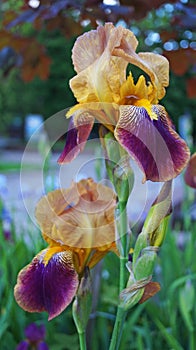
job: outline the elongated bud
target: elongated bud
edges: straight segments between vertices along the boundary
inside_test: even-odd
[[[130,194],[133,187],[134,179],[134,175],[130,165],[129,157],[127,153],[119,144],[115,139],[113,133],[109,132],[104,126],[100,126],[100,137],[101,141],[105,154],[105,162],[108,175],[110,180],[114,186],[115,189],[118,196],[119,202],[127,203]]]
[[[84,277],[82,277],[76,297],[73,303],[72,310],[73,318],[77,328],[78,332],[81,333],[85,331],[91,310],[92,304],[92,289],[91,284],[90,273],[88,268],[86,268],[85,271]]]
[[[113,171],[113,183],[117,193],[119,201],[122,202],[127,203],[128,199],[133,187],[134,181],[134,175],[129,163],[129,159],[127,155],[125,155],[114,168]]]
[[[149,245],[156,246],[161,246],[165,237],[169,217],[172,211],[172,181],[167,181],[169,182],[165,182],[157,198],[153,204],[148,214],[143,227],[142,232],[148,237]]]
[[[133,253],[133,266],[136,262],[136,261],[138,258],[142,250],[147,247],[148,243],[146,234],[142,232],[142,233],[139,234],[136,241]]]
[[[135,264],[133,264],[133,270],[134,276],[136,280],[140,280],[143,279],[148,278],[152,275],[157,256],[157,247],[149,247],[151,246],[144,248],[141,253],[141,255],[137,260]]]
[[[188,165],[185,172],[184,178],[187,185],[193,188],[196,188],[196,151],[191,157],[189,161]]]

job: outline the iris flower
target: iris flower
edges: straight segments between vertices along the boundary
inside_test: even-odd
[[[33,258],[32,262],[20,271],[14,291],[16,301],[25,310],[31,312],[38,312],[47,311],[49,315],[49,320],[60,314],[71,302],[77,291],[80,281],[83,276],[86,267],[92,268],[108,251],[116,250],[115,245],[114,213],[116,202],[116,197],[113,191],[109,188],[100,184],[95,183],[92,179],[86,179],[72,185],[70,189],[56,190],[51,192],[40,200],[36,208],[36,217],[42,231],[43,237],[49,246],[40,252]]]
[[[49,349],[47,345],[44,340],[45,336],[45,327],[42,325],[38,326],[34,323],[31,324],[26,327],[25,332],[26,339],[20,342],[17,347],[16,350],[28,350],[32,349],[39,350],[47,350]]]
[[[158,54],[146,52],[136,53],[138,41],[131,31],[120,26],[115,28],[111,22],[84,34],[78,38],[74,44],[72,58],[76,75],[70,81],[70,86],[79,104],[69,110],[67,117],[71,117],[65,148],[59,158],[59,163],[66,163],[74,159],[83,148],[93,126],[95,118],[113,132],[115,138],[119,143],[138,164],[144,174],[144,180],[159,181],[167,181],[177,176],[187,164],[189,157],[189,150],[186,144],[175,131],[164,107],[159,104],[159,100],[165,96],[165,88],[169,83],[169,65],[166,58]],[[131,72],[127,75],[128,63],[136,66],[144,72],[136,82]]]

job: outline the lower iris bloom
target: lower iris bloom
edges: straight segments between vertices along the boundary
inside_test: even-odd
[[[78,102],[67,114],[71,119],[65,147],[59,159],[59,163],[66,163],[74,159],[83,148],[93,126],[95,119],[113,132],[116,140],[137,162],[144,174],[144,180],[159,181],[167,181],[177,176],[187,164],[189,157],[189,150],[186,144],[175,131],[164,107],[159,104],[159,100],[165,96],[165,88],[169,83],[169,65],[166,58],[158,54],[146,52],[135,53],[138,43],[136,38],[132,32],[120,26],[116,28],[110,22],[84,34],[77,39],[73,48],[72,60],[77,75],[70,80],[70,86]],[[127,68],[129,62],[143,71],[138,80],[134,80],[131,72],[126,76]]]
[[[108,251],[115,250],[115,244],[114,213],[116,202],[116,197],[114,193],[111,189],[100,184],[95,183],[92,179],[86,179],[72,185],[70,189],[64,190],[56,190],[51,192],[40,200],[36,208],[36,217],[42,231],[45,240],[49,246],[37,254],[29,265],[28,265],[20,271],[14,292],[15,298],[19,305],[25,310],[31,312],[38,312],[47,311],[49,315],[49,320],[57,316],[69,305],[76,294],[82,276],[86,267],[92,268]]]

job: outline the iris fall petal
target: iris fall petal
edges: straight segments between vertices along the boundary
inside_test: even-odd
[[[73,266],[70,252],[62,251],[59,249],[50,248],[42,251],[35,257],[29,265],[28,265],[19,273],[17,283],[14,292],[15,298],[19,305],[25,310],[29,312],[38,312],[47,311],[49,315],[49,320],[60,314],[71,302],[78,288],[78,276]]]
[[[94,117],[87,112],[81,112],[81,110],[78,117],[77,113],[79,112],[76,112],[74,116],[71,120],[69,125],[69,129],[67,135],[66,143],[63,151],[60,156],[58,160],[58,163],[63,164],[68,163],[74,159],[76,158],[76,157],[84,148],[89,135],[92,129],[94,121]]]
[[[145,180],[158,181],[167,181],[177,176],[187,164],[189,157],[189,150],[186,144],[173,129],[171,122],[167,116],[165,109],[160,104],[152,107],[152,112],[156,114],[158,118],[157,120],[151,120],[145,108],[133,106],[120,106],[120,116],[119,121],[115,130],[115,136],[119,142],[137,162],[145,175],[144,182]]]

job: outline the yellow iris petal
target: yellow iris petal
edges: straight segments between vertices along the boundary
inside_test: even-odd
[[[120,26],[115,28],[112,23],[108,23],[103,26],[99,26],[96,31],[93,31],[86,33],[77,39],[73,49],[72,58],[77,75],[71,79],[70,86],[76,98],[79,103],[98,102],[118,103],[119,99],[120,87],[126,79],[126,73],[127,61],[114,54],[115,48],[124,48],[129,47],[129,51],[134,53],[137,46],[137,40],[132,32]]]
[[[116,115],[114,119],[113,113],[108,112],[108,108],[102,108],[98,103],[103,103],[121,105],[132,105],[144,107],[152,120],[156,120],[157,116],[152,110],[151,105],[159,103],[159,99],[163,97],[165,93],[165,88],[169,82],[169,67],[167,59],[160,55],[152,53],[136,53],[138,41],[132,32],[120,26],[115,28],[112,23],[107,23],[103,26],[98,26],[97,30],[90,31],[84,34],[77,39],[73,48],[72,57],[74,67],[77,73],[70,81],[70,86],[79,104],[73,107],[67,114],[68,118],[84,106],[95,111],[101,110],[105,112],[103,116],[93,112],[98,120],[105,125],[111,123],[116,122]],[[128,63],[134,64],[141,69],[148,75],[150,82],[146,83],[145,77],[141,75],[135,84],[131,72],[126,80],[126,71]],[[97,104],[96,108],[91,107],[90,104]]]
[[[152,107],[151,102],[154,101],[155,97],[155,92],[153,88],[151,83],[146,84],[146,81],[144,76],[142,74],[139,78],[136,84],[135,85],[131,72],[125,83],[122,85],[120,90],[121,98],[120,104],[123,105],[128,105],[126,104],[134,105],[140,107],[144,107],[152,120],[156,120],[158,119],[156,114],[152,111]]]

